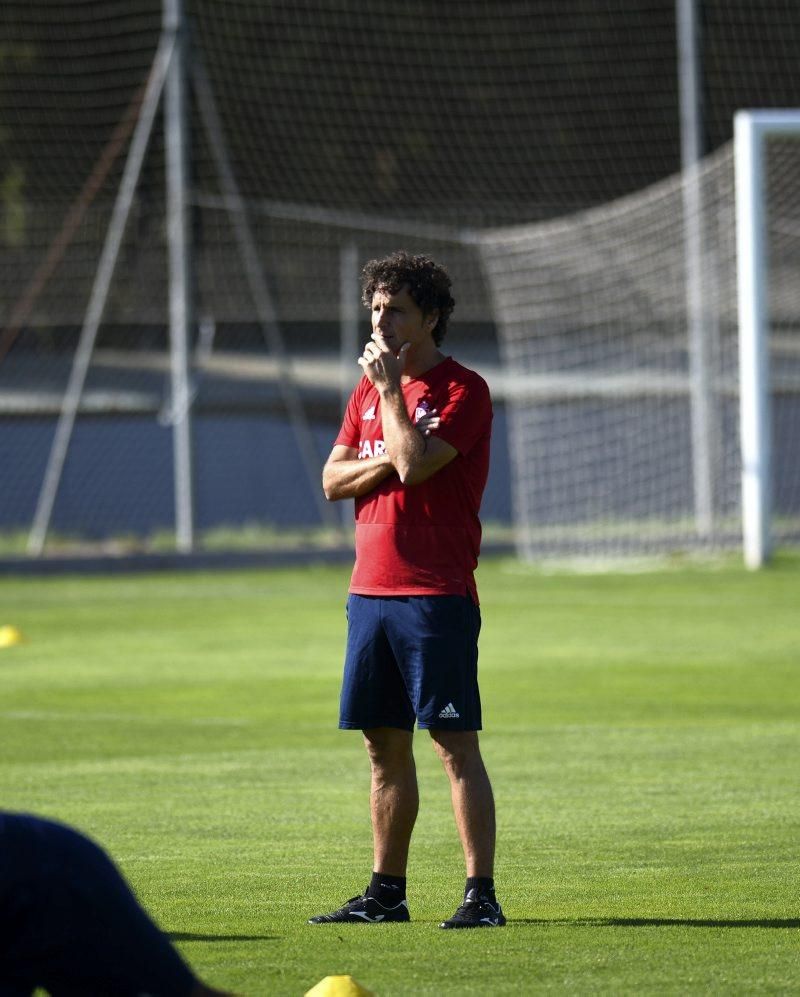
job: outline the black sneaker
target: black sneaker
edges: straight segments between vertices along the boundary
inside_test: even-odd
[[[346,922],[353,923],[406,922],[410,920],[407,901],[403,899],[399,904],[391,907],[385,907],[377,900],[366,895],[366,890],[364,895],[352,898],[346,902],[344,906],[333,912],[313,917],[307,921],[311,924],[338,923]]]
[[[486,895],[479,895],[477,889],[471,889],[466,895],[464,901],[451,918],[441,923],[438,927],[447,929],[498,927],[506,925],[506,919],[499,904],[496,900],[492,901]]]

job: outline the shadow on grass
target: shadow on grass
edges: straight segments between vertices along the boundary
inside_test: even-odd
[[[795,929],[800,928],[800,919],[692,919],[670,918],[621,918],[597,917],[597,918],[557,919],[541,919],[531,918],[509,919],[509,923],[587,927],[607,926],[614,927],[689,927],[712,928],[750,928]]]
[[[247,935],[229,935],[207,934],[176,932],[168,932],[167,936],[172,942],[191,941],[226,942],[238,942],[259,941],[278,940],[278,936],[273,936],[259,935],[255,936]]]

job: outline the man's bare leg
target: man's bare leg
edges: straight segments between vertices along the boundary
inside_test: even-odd
[[[415,764],[412,749],[412,733],[395,728],[381,727],[364,730],[363,735],[371,766],[371,793],[370,804],[373,833],[374,859],[372,878],[364,896],[352,898],[341,908],[328,914],[318,915],[309,919],[311,924],[383,922],[406,922],[410,919],[406,897],[406,871],[410,841],[418,810],[418,793]]]
[[[496,831],[494,800],[491,785],[479,749],[477,732],[430,730],[430,734],[450,781],[452,804],[465,858],[467,876],[463,902],[452,917],[438,925],[447,929],[498,927],[505,925],[506,919],[495,895],[493,875]]]
[[[415,765],[412,747],[413,733],[395,728],[382,727],[365,730],[363,734],[371,766],[371,812],[374,852],[374,871],[397,877],[405,877],[411,837],[418,812],[419,800]]]
[[[477,731],[447,731],[436,729],[429,732],[450,781],[452,805],[465,859],[467,876],[489,878],[493,876],[496,829],[494,799],[490,781],[480,753]]]

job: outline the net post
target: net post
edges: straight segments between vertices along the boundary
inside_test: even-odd
[[[191,67],[191,79],[202,125],[205,131],[223,195],[223,203],[229,215],[246,278],[265,341],[273,352],[279,372],[279,389],[297,440],[299,451],[323,526],[339,527],[338,516],[325,499],[319,486],[320,463],[314,438],[292,370],[291,362],[278,321],[273,299],[261,268],[257,248],[246,205],[238,185],[225,141],[222,125],[212,90],[201,59],[194,57]]]
[[[358,379],[356,361],[359,354],[359,334],[358,330],[360,311],[358,248],[353,242],[349,242],[340,248],[340,376],[342,406],[348,401],[350,394]]]
[[[149,75],[137,122],[132,138],[93,284],[51,449],[27,545],[28,553],[36,557],[42,554],[93,350],[106,302],[156,114],[174,50],[173,40],[162,34]]]
[[[754,112],[738,111],[734,119],[734,136],[740,396],[740,421],[742,472],[742,520],[744,560],[748,569],[757,569],[765,564],[769,556],[770,472],[769,356],[766,346],[766,268],[765,207],[763,187],[763,129]]]
[[[700,165],[702,156],[699,46],[698,41],[698,20],[695,0],[676,0],[676,18],[678,30],[681,145],[685,267],[689,360],[689,372],[695,529],[700,538],[710,538],[714,527],[714,497],[712,469],[716,438],[713,409],[712,349],[707,287],[704,278],[705,251],[703,197]]]
[[[770,371],[767,314],[768,270],[764,154],[765,139],[781,135],[800,139],[800,111],[793,109],[741,110],[734,115],[734,140],[740,387],[740,422],[742,469],[742,512],[744,559],[748,568],[757,569],[767,562],[771,553],[772,471]]]
[[[177,550],[185,554],[194,549],[194,529],[191,414],[191,393],[189,379],[189,340],[192,316],[191,295],[191,256],[190,229],[187,201],[189,132],[186,95],[187,36],[183,0],[163,0],[163,28],[174,40],[174,51],[165,82],[164,107],[165,151],[166,155],[167,233],[169,268],[169,327],[174,477],[175,537]]]
[[[341,406],[343,411],[349,399],[350,393],[357,382],[359,368],[355,365],[359,354],[359,334],[358,329],[360,310],[358,246],[350,240],[341,247],[339,272],[340,284],[340,368]],[[346,528],[352,527],[354,512],[354,500],[349,499],[340,503],[342,524]]]

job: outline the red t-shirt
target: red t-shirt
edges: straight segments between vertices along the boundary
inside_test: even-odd
[[[488,386],[480,376],[448,357],[419,377],[401,386],[412,423],[434,407],[442,420],[435,434],[459,451],[457,457],[422,483],[404,486],[393,473],[371,491],[355,501],[356,535],[356,559],[349,592],[364,595],[413,595],[470,594],[478,603],[474,574],[480,548],[481,528],[478,513],[488,474],[492,410]],[[335,443],[357,449],[359,460],[384,453],[379,393],[364,375],[352,393]]]

